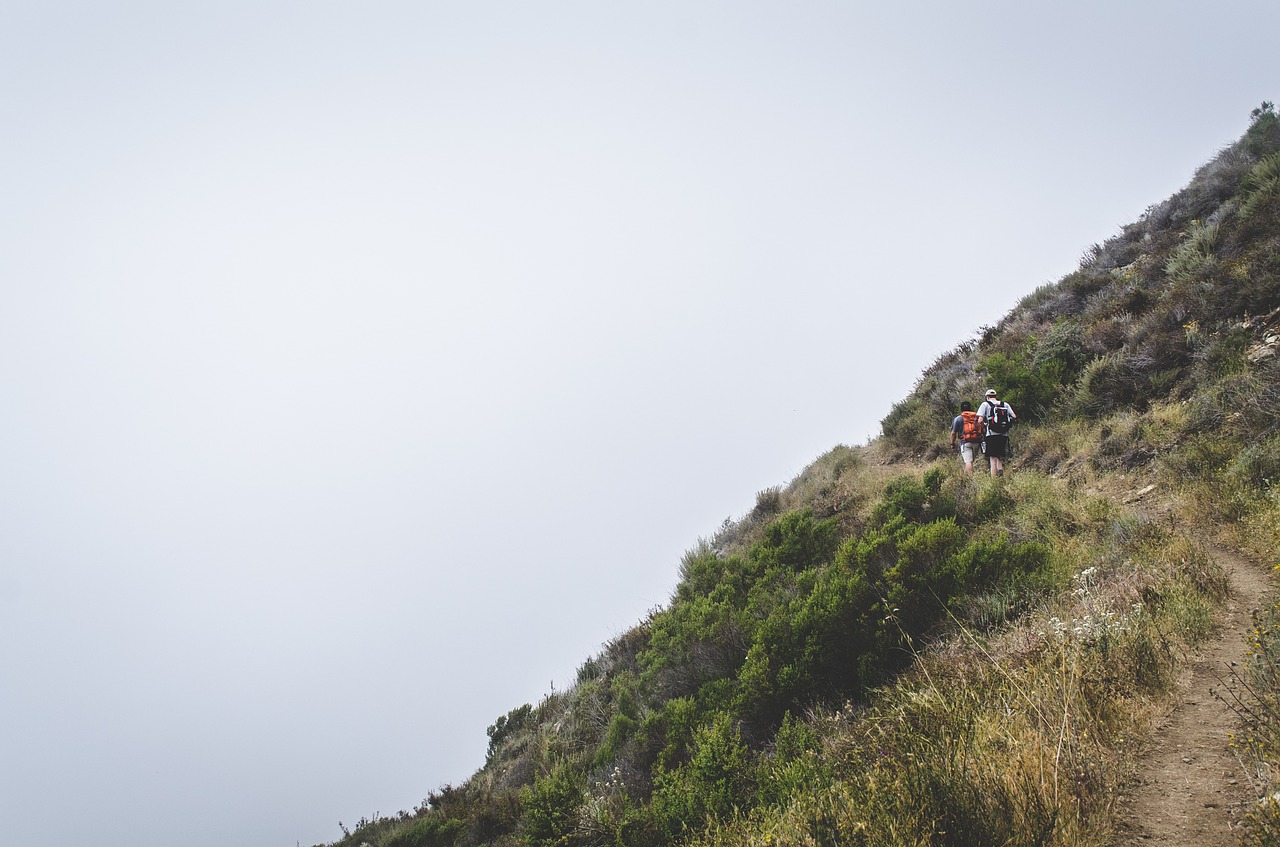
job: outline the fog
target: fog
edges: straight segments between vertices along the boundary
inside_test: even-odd
[[[483,763],[488,725],[510,709],[570,685],[581,662],[671,597],[682,553],[836,444],[865,443],[926,365],[1077,265],[1083,252],[1186,184],[1196,169],[1247,129],[1250,110],[1276,95],[1276,3],[643,3],[50,2],[0,4],[0,498],[0,802],[5,844],[302,845],[335,840],[360,817],[412,808],[436,787],[464,780]]]

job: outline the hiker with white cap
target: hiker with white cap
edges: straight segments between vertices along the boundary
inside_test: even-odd
[[[985,394],[985,399],[976,413],[983,421],[986,431],[983,443],[983,451],[987,456],[991,475],[996,477],[1003,476],[1005,459],[1008,453],[1008,433],[1016,420],[1016,415],[1008,403],[1000,401],[996,389],[988,389]]]

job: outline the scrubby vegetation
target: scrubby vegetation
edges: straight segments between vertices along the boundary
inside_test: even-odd
[[[1026,422],[1106,416],[1124,410],[1143,411],[1155,402],[1194,401],[1203,413],[1222,415],[1228,410],[1249,416],[1248,433],[1273,431],[1280,411],[1275,402],[1277,309],[1280,304],[1280,246],[1276,223],[1280,218],[1280,121],[1272,108],[1260,110],[1246,135],[1203,168],[1187,188],[1155,207],[1113,239],[1086,252],[1077,271],[1030,294],[996,326],[938,360],[882,423],[885,441],[901,452],[919,455],[938,445],[936,422],[954,414],[961,400],[978,398],[987,381],[997,386]]]
[[[1147,733],[1187,647],[1208,636],[1227,580],[1196,538],[1212,537],[1272,566],[1280,557],[1280,283],[1280,120],[1265,103],[1244,136],[1198,172],[1188,187],[1083,256],[1079,270],[1034,292],[995,326],[939,358],[882,423],[883,436],[864,448],[836,447],[786,486],[761,491],[754,510],[686,553],[672,600],[582,664],[574,685],[495,720],[485,765],[463,785],[441,787],[413,812],[362,822],[336,843],[345,847],[468,847],[474,845],[955,845],[1109,844],[1116,788],[1132,778],[1133,747]],[[1244,837],[1273,844],[1280,824],[1274,773],[1280,762],[1280,612],[1279,606],[1258,621],[1248,684],[1237,704],[1250,726],[1240,745],[1262,799]],[[976,400],[989,382],[1020,412],[1013,472],[1008,478],[966,477],[946,450],[946,427],[963,399]],[[1122,501],[1143,486],[1157,486],[1172,511],[1130,512]]]

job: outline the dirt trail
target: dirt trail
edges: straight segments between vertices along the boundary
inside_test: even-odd
[[[1168,847],[1237,847],[1235,829],[1246,804],[1256,801],[1252,790],[1235,757],[1228,750],[1228,735],[1238,727],[1237,715],[1211,693],[1228,679],[1232,662],[1243,663],[1252,614],[1272,586],[1263,570],[1229,551],[1215,546],[1211,551],[1230,576],[1230,595],[1221,628],[1211,640],[1202,645],[1178,683],[1172,708],[1138,762],[1139,783],[1119,798],[1121,823],[1114,846],[1161,845]]]

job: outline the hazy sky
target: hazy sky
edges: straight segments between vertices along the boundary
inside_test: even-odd
[[[1275,46],[1280,4],[1265,2],[882,3],[844,2],[9,2],[0,2],[0,822],[4,843],[114,847],[311,844],[340,837],[337,822],[409,807],[483,763],[486,727],[501,713],[570,683],[580,663],[671,595],[681,553],[837,443],[864,443],[933,358],[1001,318],[1025,293],[1074,269],[1081,254],[1187,183],[1195,169],[1246,129],[1251,108],[1280,95]]]

